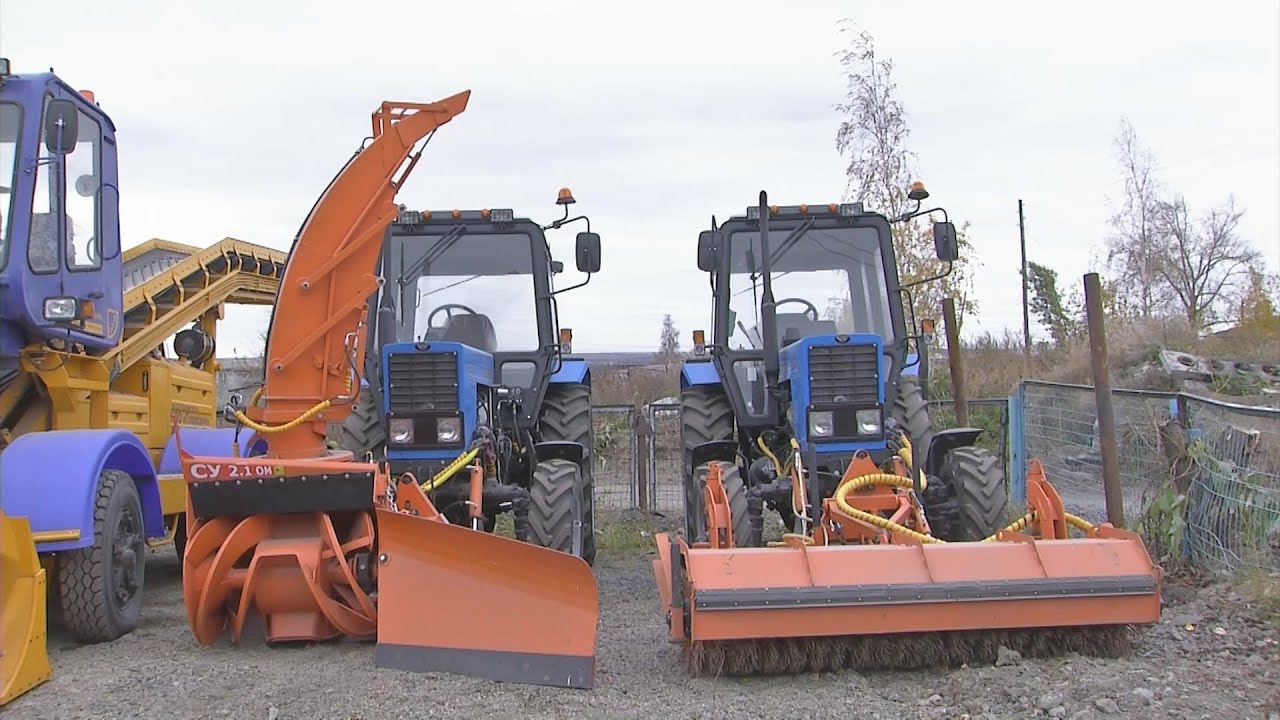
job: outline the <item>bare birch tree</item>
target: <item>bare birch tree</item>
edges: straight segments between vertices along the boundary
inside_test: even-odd
[[[1155,219],[1155,227],[1164,240],[1165,250],[1157,267],[1159,277],[1172,293],[1189,325],[1196,330],[1203,329],[1224,318],[1223,311],[1230,313],[1232,309],[1223,306],[1230,304],[1231,296],[1249,283],[1252,269],[1260,262],[1261,255],[1236,232],[1244,212],[1237,209],[1231,197],[1221,206],[1210,210],[1197,222],[1190,219],[1185,199],[1180,196],[1170,201],[1160,203]]]
[[[1155,314],[1167,296],[1160,270],[1165,255],[1162,238],[1157,237],[1157,215],[1160,211],[1162,188],[1156,176],[1157,164],[1152,152],[1140,143],[1132,123],[1123,116],[1113,144],[1116,159],[1121,169],[1124,188],[1120,206],[1110,219],[1111,233],[1107,238],[1107,264],[1120,284],[1123,304],[1133,308],[1139,317],[1148,318]]]
[[[842,156],[847,156],[845,198],[863,203],[868,210],[877,211],[892,219],[910,208],[907,191],[915,176],[916,156],[907,147],[909,132],[905,108],[897,96],[897,86],[892,77],[893,61],[876,56],[873,37],[847,20],[842,22],[840,32],[849,38],[847,47],[836,55],[846,75],[846,96],[836,109],[844,116],[836,135],[836,147]],[[968,223],[956,222],[961,258],[946,278],[910,288],[912,303],[907,309],[917,317],[936,317],[940,314],[942,299],[948,296],[955,298],[959,316],[976,311],[977,305],[972,293],[973,282],[971,273],[972,249],[967,233]],[[900,278],[903,284],[940,274],[946,265],[936,259],[929,223],[920,218],[911,222],[892,225],[892,233]]]

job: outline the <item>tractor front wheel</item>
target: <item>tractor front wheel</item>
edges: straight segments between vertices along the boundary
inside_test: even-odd
[[[580,528],[582,533],[581,557],[586,553],[588,528],[584,522],[588,505],[584,479],[579,464],[559,458],[541,461],[535,466],[530,488],[531,499],[528,516],[530,539],[532,544],[574,555],[575,530]],[[594,559],[582,558],[589,563]]]
[[[683,451],[682,469],[685,493],[685,535],[688,542],[705,541],[705,510],[703,506],[704,467],[701,473],[692,464],[692,451],[703,443],[734,439],[735,425],[732,406],[723,389],[718,386],[691,386],[681,392],[681,439]]]
[[[594,562],[596,547],[594,528],[594,432],[592,414],[591,389],[587,384],[574,383],[549,385],[544,399],[539,427],[542,440],[575,442],[581,445],[584,451],[581,467],[583,478],[585,505],[583,523],[583,559],[590,564]]]
[[[375,463],[386,460],[387,435],[381,412],[376,406],[372,392],[363,388],[352,407],[350,413],[341,426],[337,442],[340,449],[351,451],[356,462],[362,462],[368,453],[373,453]]]
[[[131,476],[118,470],[104,470],[99,477],[93,517],[94,541],[90,546],[62,553],[58,564],[60,604],[64,623],[80,643],[111,642],[137,627],[141,614],[146,548],[142,508],[138,492]]]
[[[967,446],[952,449],[945,456],[938,477],[931,477],[923,498],[927,519],[934,536],[947,541],[978,541],[990,536],[1008,525],[1008,490],[998,456],[985,448]]]

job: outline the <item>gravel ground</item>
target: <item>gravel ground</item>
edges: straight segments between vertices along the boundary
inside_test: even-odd
[[[298,648],[254,646],[202,648],[193,643],[186,624],[176,558],[167,548],[149,559],[147,607],[137,631],[111,644],[76,647],[55,627],[49,644],[55,677],[0,711],[4,720],[60,718],[262,718],[507,717],[710,718],[724,717],[1007,718],[1280,718],[1280,631],[1258,620],[1244,597],[1221,585],[1194,589],[1174,584],[1167,586],[1164,620],[1143,633],[1132,659],[1100,660],[1077,656],[925,673],[832,674],[750,679],[689,679],[680,668],[677,648],[666,641],[647,556],[641,551],[603,553],[596,567],[602,601],[595,690],[577,691],[500,684],[443,674],[416,675],[374,668],[372,643],[331,643]]]

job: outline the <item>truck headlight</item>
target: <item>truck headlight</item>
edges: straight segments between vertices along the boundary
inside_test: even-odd
[[[453,443],[459,441],[462,434],[461,419],[456,417],[440,418],[436,420],[436,438],[438,443]]]
[[[413,420],[410,418],[392,418],[389,423],[389,439],[392,444],[405,444],[412,443],[414,439],[414,433]]]
[[[859,435],[868,435],[877,434],[881,432],[880,410],[876,409],[856,410],[855,419],[858,429]]]
[[[810,413],[809,418],[809,431],[810,435],[816,438],[830,437],[833,433],[834,428],[833,423],[833,411],[818,411]]]
[[[77,298],[66,296],[44,298],[43,309],[44,318],[49,321],[70,321],[76,319],[79,307]]]

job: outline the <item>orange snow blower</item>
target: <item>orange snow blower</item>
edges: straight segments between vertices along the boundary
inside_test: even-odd
[[[448,523],[423,491],[470,466],[473,499],[483,478],[475,452],[466,452],[442,474],[422,484],[409,472],[393,478],[384,463],[356,462],[350,451],[328,450],[325,424],[342,421],[351,411],[364,365],[369,300],[381,284],[375,271],[387,227],[400,211],[393,199],[424,150],[415,146],[467,108],[469,90],[432,104],[384,102],[373,114],[373,139],[354,154],[316,203],[295,241],[274,308],[265,357],[265,384],[246,409],[228,408],[234,422],[269,438],[265,456],[198,457],[181,450],[181,433],[175,428],[188,492],[188,539],[183,560],[183,593],[191,629],[199,643],[212,644],[226,632],[237,643],[247,628],[259,624],[268,642],[376,638],[375,664],[409,671],[448,671],[502,681],[585,688],[592,686],[598,605],[594,579],[586,562],[575,556]]]
[[[758,206],[699,236],[698,268],[712,274],[716,329],[711,351],[684,363],[681,402],[686,527],[683,537],[659,533],[653,569],[673,642],[681,645],[691,674],[769,674],[846,669],[904,669],[995,660],[1001,645],[1033,657],[1073,651],[1112,657],[1127,650],[1130,626],[1159,620],[1161,575],[1137,534],[1067,514],[1038,461],[1029,463],[1026,515],[1007,525],[1007,487],[998,457],[975,444],[981,429],[932,430],[921,389],[928,381],[922,334],[906,327],[889,220],[853,204],[770,206],[763,192]],[[754,329],[734,322],[729,298],[753,291],[761,299]],[[933,229],[939,260],[949,264],[958,257],[954,227],[943,221]],[[814,297],[773,300],[772,272],[798,290],[814,287]],[[788,532],[766,543],[764,509],[776,510]],[[917,209],[891,222],[910,220],[927,194],[918,183],[910,192]],[[776,308],[793,301],[809,307],[786,315]],[[823,320],[812,301],[837,304]],[[740,328],[752,347],[728,341]],[[770,225],[786,238],[770,246]]]

